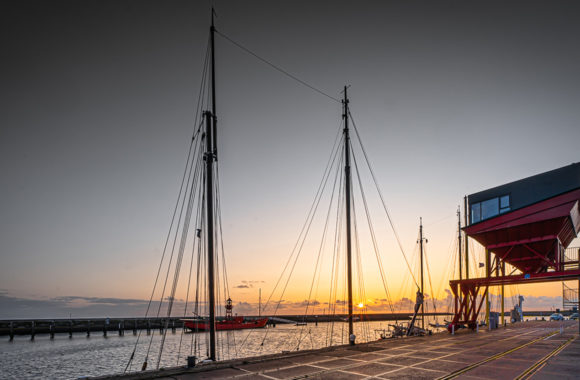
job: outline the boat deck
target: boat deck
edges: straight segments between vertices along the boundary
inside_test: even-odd
[[[578,336],[579,327],[577,321],[548,322],[530,321],[490,331],[484,330],[474,332],[462,330],[454,336],[444,333],[431,336],[386,340],[352,346],[343,346],[305,352],[282,354],[202,365],[192,368],[174,368],[115,377],[121,379],[214,379],[233,378],[241,380],[288,379],[306,378],[339,380],[344,379],[526,379],[532,376],[536,379],[577,379],[580,372],[580,340]]]

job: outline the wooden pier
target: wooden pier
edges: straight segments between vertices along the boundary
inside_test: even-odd
[[[339,380],[346,379],[527,379],[532,376],[536,379],[577,379],[580,372],[580,346],[578,321],[530,321],[490,330],[481,329],[477,332],[461,330],[454,335],[442,333],[431,336],[384,340],[352,346],[341,346],[309,351],[279,354],[198,365],[192,368],[180,367],[115,376],[101,377],[95,379],[229,379],[251,380],[258,379],[293,379],[306,378]]]
[[[153,318],[104,318],[60,319],[28,319],[0,320],[0,336],[7,336],[12,340],[14,336],[29,335],[32,339],[39,334],[50,334],[52,338],[57,333],[69,334],[85,332],[88,336],[101,333],[105,336],[109,333],[124,335],[127,330],[136,334],[137,330],[145,330],[150,331],[164,329],[166,318]],[[283,323],[310,322],[308,323],[342,321],[348,315],[326,315],[322,314],[305,316],[295,315],[280,315],[270,319],[269,324]],[[360,315],[360,320],[369,321],[402,321],[411,319],[411,313],[381,314]],[[180,317],[170,317],[167,328],[173,330],[184,327]],[[426,313],[426,315],[448,317],[453,314],[447,313]],[[251,319],[259,316],[246,316]]]
[[[86,333],[88,337],[92,334],[102,334],[105,336],[110,333],[115,333],[119,335],[124,335],[126,331],[132,331],[135,335],[138,330],[145,330],[149,333],[154,330],[160,330],[164,329],[167,320],[167,328],[173,331],[184,326],[179,318],[96,318],[88,319],[30,319],[8,320],[0,320],[0,336],[8,336],[11,341],[18,335],[29,335],[32,340],[38,334],[50,334],[52,339],[56,333],[65,333],[72,337],[73,333]]]

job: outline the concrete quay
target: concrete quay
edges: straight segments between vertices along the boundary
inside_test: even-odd
[[[477,332],[461,330],[456,334],[441,333],[431,336],[384,340],[351,346],[344,346],[242,359],[199,365],[193,368],[182,367],[107,377],[97,379],[160,379],[164,380],[215,379],[261,380],[268,379],[300,379],[304,378],[337,380],[344,379],[526,379],[578,379],[580,372],[580,340],[578,336],[579,326],[577,321],[561,321],[557,322],[532,321],[515,324],[490,331],[482,329]]]

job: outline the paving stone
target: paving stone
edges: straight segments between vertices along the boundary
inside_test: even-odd
[[[434,371],[426,370],[415,368],[406,368],[398,370],[392,371],[378,376],[379,378],[386,379],[396,379],[423,380],[427,380],[436,379],[440,377],[445,375],[446,373],[442,371]]]
[[[466,367],[466,364],[457,362],[441,360],[431,360],[424,362],[415,364],[412,368],[417,368],[434,370],[443,371],[450,373]]]
[[[280,379],[284,379],[290,377],[294,377],[307,375],[316,372],[321,372],[321,369],[316,367],[305,365],[301,365],[293,367],[265,373],[267,376],[276,378]]]
[[[353,360],[346,358],[338,358],[340,359],[335,359],[327,361],[319,362],[310,365],[328,369],[332,369],[352,365],[359,364],[362,362],[354,360]]]
[[[393,365],[378,363],[369,363],[361,365],[355,367],[351,367],[347,369],[348,372],[352,372],[369,376],[374,376],[401,368]]]
[[[402,366],[408,366],[419,363],[426,361],[424,360],[426,359],[407,356],[394,356],[396,357],[392,357],[384,359],[379,360],[380,363],[390,364]]]
[[[353,359],[365,361],[375,361],[386,358],[385,357],[385,355],[383,355],[372,353],[362,353],[362,354],[351,356],[348,358]]]
[[[367,378],[367,376],[341,371],[329,371],[331,372],[326,372],[309,376],[309,378],[317,379],[322,380],[344,380],[355,379],[353,380]]]
[[[448,355],[447,353],[443,353],[432,351],[417,351],[411,354],[410,355],[410,356],[428,359],[432,359],[437,358]]]
[[[243,364],[235,367],[237,368],[252,372],[262,372],[275,369],[279,369],[295,365],[295,363],[288,359],[280,359],[276,360],[271,360],[255,363],[247,364]]]
[[[360,352],[348,350],[338,350],[334,351],[330,351],[324,354],[328,356],[338,357],[342,357],[355,355],[360,353]]]
[[[186,380],[193,379],[216,379],[233,378],[244,374],[244,372],[238,369],[232,368],[225,368],[211,371],[202,372],[177,375],[170,377],[172,379]]]
[[[312,354],[308,354],[310,355],[304,355],[288,358],[289,361],[296,364],[307,364],[334,359],[334,357],[322,355]]]

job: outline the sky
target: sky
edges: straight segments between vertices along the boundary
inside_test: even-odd
[[[0,299],[0,317],[16,317],[139,313],[150,294],[178,190],[192,133],[209,27],[210,3],[185,1],[5,1],[0,4]],[[492,1],[485,2],[307,1],[214,1],[217,29],[262,57],[337,99],[348,84],[351,110],[407,256],[415,253],[419,220],[422,216],[433,283],[447,282],[457,224],[455,212],[465,195],[579,161],[580,81],[579,23],[580,7],[576,2]],[[229,283],[239,311],[255,312],[259,288],[266,297],[272,290],[300,232],[332,148],[341,117],[341,104],[290,79],[218,36],[216,40],[216,82],[221,200]],[[404,259],[384,218],[378,232],[388,284],[395,301],[414,296]],[[300,305],[307,297],[315,254],[305,251],[285,298],[289,305]],[[561,305],[561,283],[516,289],[545,310]],[[364,261],[368,303],[384,309],[384,295],[372,259]],[[442,288],[436,296],[443,300],[446,296]],[[371,204],[378,216],[379,203]]]

